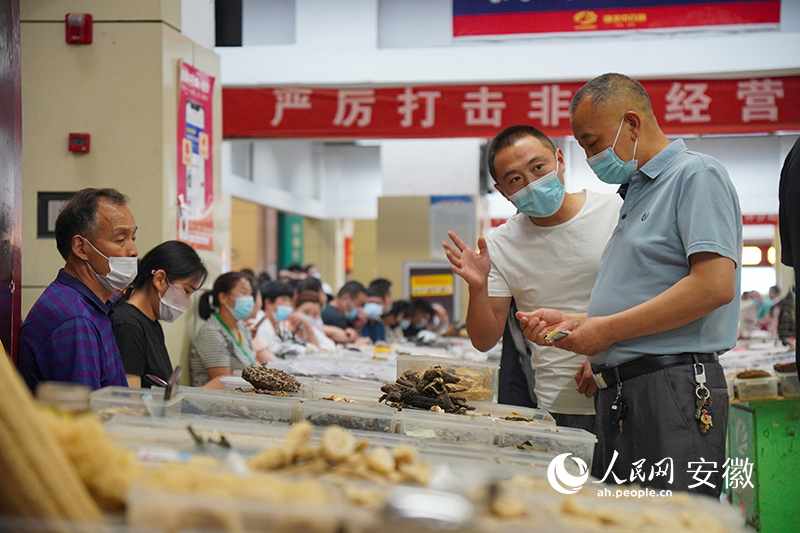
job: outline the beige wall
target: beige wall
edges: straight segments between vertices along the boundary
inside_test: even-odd
[[[389,279],[394,287],[393,294],[396,299],[402,298],[403,261],[426,261],[430,259],[429,246],[429,197],[381,197],[378,204],[377,237],[377,276]]]
[[[316,264],[322,274],[322,280],[330,284],[335,293],[344,282],[344,263],[342,225],[340,219],[326,220],[310,218],[304,218],[304,265],[311,264]]]
[[[214,251],[199,252],[210,271],[209,286],[230,257],[230,199],[221,192],[220,152],[222,119],[219,56],[199,46],[180,34],[180,0],[137,0],[133,2],[110,2],[102,0],[25,0],[21,5],[23,136],[23,317],[63,264],[52,239],[36,239],[36,201],[38,192],[74,191],[86,187],[115,187],[130,197],[130,205],[139,226],[137,244],[141,255],[163,241],[176,238],[178,60],[182,60],[217,78],[213,97],[214,217]],[[186,363],[190,333],[194,320],[191,312],[173,324],[163,324],[172,363]],[[94,15],[93,45],[67,45],[64,41],[64,15],[68,12],[86,12]],[[68,132],[91,133],[91,152],[79,155],[67,151]]]
[[[353,244],[354,268],[352,274],[352,279],[361,282],[366,286],[374,279],[378,277],[378,220],[356,220],[354,223]]]
[[[259,274],[259,241],[260,237],[259,222],[259,206],[251,202],[233,198],[231,202],[231,269],[235,271],[248,268]]]

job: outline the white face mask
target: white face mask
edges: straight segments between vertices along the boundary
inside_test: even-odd
[[[84,261],[89,267],[103,286],[110,291],[124,290],[132,283],[136,276],[138,271],[138,261],[136,257],[108,257],[103,254],[87,239],[83,237],[86,242],[100,255],[108,261],[109,265],[109,273],[104,275],[100,275],[93,269],[88,261]]]
[[[159,319],[168,323],[172,323],[180,316],[189,309],[191,302],[190,298],[186,295],[182,287],[170,284],[165,292],[163,296],[159,296]]]

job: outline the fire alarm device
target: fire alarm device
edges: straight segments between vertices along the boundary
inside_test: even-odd
[[[75,13],[68,13],[66,16],[66,44],[91,44],[93,37],[93,19],[91,14]]]
[[[69,133],[69,151],[73,152],[84,153],[88,153],[90,150],[90,134],[86,133]]]

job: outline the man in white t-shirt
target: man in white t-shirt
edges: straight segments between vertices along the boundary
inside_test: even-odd
[[[543,307],[568,308],[577,313],[585,313],[599,268],[602,252],[616,225],[622,199],[616,195],[599,194],[586,190],[575,193],[564,192],[564,156],[543,132],[531,126],[519,125],[507,128],[493,139],[487,153],[487,162],[497,190],[520,211],[486,238],[478,238],[478,252],[471,250],[453,231],[448,233],[454,244],[443,243],[454,273],[463,277],[469,285],[469,301],[466,324],[472,344],[482,352],[491,349],[502,336],[510,302],[513,296],[520,311],[532,311]],[[538,346],[528,343],[535,376],[535,391],[540,407],[551,412],[559,425],[577,427],[594,432],[594,408],[592,398],[596,389],[587,358],[550,346]]]

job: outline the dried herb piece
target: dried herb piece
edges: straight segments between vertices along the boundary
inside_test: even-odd
[[[254,367],[246,367],[242,372],[242,377],[257,389],[265,390],[291,392],[297,392],[300,388],[300,383],[291,375],[281,370],[258,366]]]
[[[464,389],[458,385],[461,380],[458,376],[447,372],[437,365],[427,370],[420,376],[418,372],[410,370],[406,372],[394,382],[383,385],[380,390],[384,393],[378,401],[396,408],[412,408],[424,410],[432,410],[435,406],[447,413],[463,414],[474,407],[468,406],[463,396],[459,395]]]

